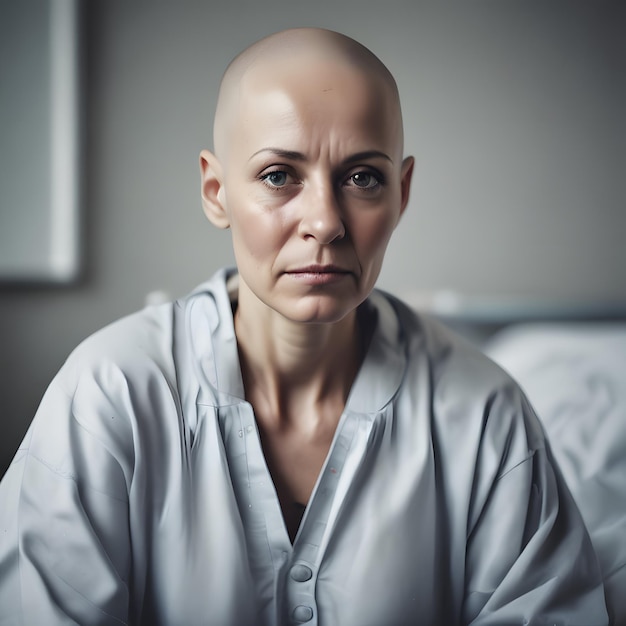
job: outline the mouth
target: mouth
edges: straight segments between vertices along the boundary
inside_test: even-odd
[[[305,283],[322,285],[340,281],[351,274],[350,270],[334,265],[328,265],[314,264],[289,270],[285,272],[287,275]]]

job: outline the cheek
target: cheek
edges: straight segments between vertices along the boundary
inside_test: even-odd
[[[260,209],[260,210],[238,207],[237,211],[231,212],[231,228],[234,252],[238,263],[245,263],[246,259],[258,265],[274,258],[283,245],[284,229],[277,214]]]
[[[242,222],[233,222],[231,228],[234,253],[238,264],[245,263],[246,259],[251,259],[259,263],[270,254],[271,250],[270,239],[268,238],[269,232],[256,222],[254,224]]]
[[[372,260],[378,259],[380,255],[384,253],[397,222],[397,218],[393,215],[387,214],[358,219],[354,223],[352,230],[355,248],[359,254],[366,257],[370,256]],[[362,257],[362,261],[367,260]]]

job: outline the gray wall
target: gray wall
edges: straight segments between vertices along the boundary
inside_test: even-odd
[[[179,296],[232,259],[227,233],[214,231],[200,213],[197,152],[210,145],[211,118],[219,78],[227,62],[252,40],[290,25],[318,25],[340,30],[362,41],[381,57],[397,77],[405,109],[406,149],[418,158],[411,205],[392,243],[380,285],[413,300],[445,288],[461,293],[626,302],[625,200],[626,5],[618,1],[543,0],[340,2],[335,0],[240,2],[161,2],[130,0],[91,0],[83,3],[84,141],[82,178],[83,192],[85,266],[81,283],[66,288],[6,287],[0,291],[0,404],[1,408],[0,471],[7,465],[34,412],[47,383],[75,344],[100,326],[143,305],[146,294],[158,288]],[[37,172],[23,172],[36,185]]]

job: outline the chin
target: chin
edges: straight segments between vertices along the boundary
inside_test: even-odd
[[[306,324],[331,324],[339,322],[349,315],[354,312],[362,301],[362,299],[346,300],[339,301],[335,298],[325,297],[309,297],[302,298],[297,302],[289,306],[274,309],[286,318],[294,322]]]

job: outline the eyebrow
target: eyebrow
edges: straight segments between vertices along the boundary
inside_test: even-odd
[[[273,147],[267,147],[259,150],[252,154],[249,160],[251,160],[256,156],[264,152],[269,152],[277,156],[291,160],[300,161],[305,161],[306,159],[305,154],[295,151],[287,150],[279,148]]]
[[[255,152],[249,159],[250,160],[261,153],[265,152],[269,152],[279,157],[295,161],[306,161],[307,157],[302,153],[297,151],[287,150],[275,147],[266,147]],[[346,158],[344,162],[347,164],[374,158],[382,158],[392,163],[394,162],[389,155],[381,151],[375,150],[369,150],[353,154]]]

